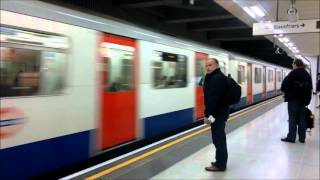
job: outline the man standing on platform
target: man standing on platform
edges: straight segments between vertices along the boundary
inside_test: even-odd
[[[225,128],[226,124],[229,114],[229,105],[225,102],[224,97],[226,91],[228,87],[228,80],[226,76],[220,71],[218,59],[211,58],[207,61],[206,66],[207,73],[204,82],[204,93],[205,109],[204,113],[205,115],[204,119],[204,123],[211,125],[212,140],[214,145],[216,149],[216,162],[212,162],[210,166],[205,168],[205,170],[210,171],[225,171],[227,166],[227,162],[228,156],[226,138]]]
[[[307,71],[306,71],[302,60],[297,59],[292,63],[293,69],[284,79],[282,84],[281,89],[284,93],[284,97],[286,102],[288,102],[289,126],[289,131],[286,137],[281,139],[282,141],[294,143],[296,138],[297,130],[298,125],[298,130],[299,140],[301,143],[305,143],[306,133],[306,124],[305,111],[305,107],[310,103],[312,94],[312,82],[311,77]]]

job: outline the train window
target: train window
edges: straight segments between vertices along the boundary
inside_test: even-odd
[[[185,55],[181,55],[163,52],[158,51],[154,51],[154,58],[153,65],[152,70],[153,68],[153,87],[157,89],[173,88],[177,88],[186,87],[187,85],[187,58]]]
[[[280,82],[281,82],[282,78],[281,76],[281,72],[279,71],[277,71],[277,81]]]
[[[205,60],[201,59],[196,59],[196,85],[200,85],[202,86],[203,84],[206,71],[205,70]]]
[[[268,70],[268,82],[272,82],[273,80],[273,70]]]
[[[238,68],[238,82],[239,84],[243,84],[245,81],[245,66],[241,65],[239,65]]]
[[[134,49],[133,47],[116,44],[103,42],[101,48],[103,59],[104,67],[106,71],[104,79],[105,90],[112,92],[120,92],[127,91],[133,89],[133,67]]]
[[[1,46],[0,73],[1,77],[0,82],[0,97],[30,96],[39,95],[52,95],[61,93],[65,85],[66,69],[66,62],[67,56],[66,52],[67,42],[68,41],[66,37],[47,34],[43,34],[10,28],[1,27]]]
[[[262,69],[260,68],[255,68],[255,83],[261,83],[262,81]]]

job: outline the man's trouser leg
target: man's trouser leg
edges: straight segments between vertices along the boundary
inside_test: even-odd
[[[298,107],[298,119],[299,117],[297,124],[298,122],[298,131],[299,139],[300,141],[304,141],[306,136],[306,125],[305,108],[304,106],[301,102]]]
[[[290,141],[291,140],[295,141],[296,137],[297,129],[297,121],[299,113],[298,103],[295,101],[290,101],[289,103],[288,101],[288,106],[289,122],[289,131],[287,137]]]
[[[215,164],[218,168],[225,169],[227,164],[228,154],[227,150],[226,137],[225,129],[226,123],[225,119],[216,119],[216,121],[211,125],[212,139],[216,149],[216,162]]]

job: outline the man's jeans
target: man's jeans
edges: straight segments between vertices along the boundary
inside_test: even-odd
[[[295,141],[296,137],[297,130],[297,126],[298,126],[298,130],[299,140],[300,140],[304,141],[306,136],[306,126],[305,111],[305,107],[302,102],[298,101],[289,101],[288,104],[289,123],[289,132],[287,136],[287,139]]]

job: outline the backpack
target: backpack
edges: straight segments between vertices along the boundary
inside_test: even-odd
[[[310,129],[310,131],[313,127],[314,129],[314,116],[311,111],[311,110],[306,107],[305,106],[305,111],[306,125],[306,129]]]
[[[233,78],[229,77],[227,77],[227,81],[228,87],[226,91],[226,103],[229,105],[237,104],[240,100],[241,96],[241,87]]]

